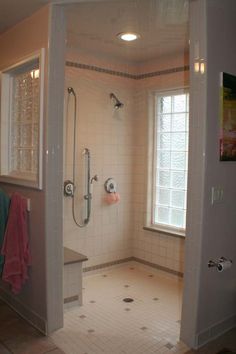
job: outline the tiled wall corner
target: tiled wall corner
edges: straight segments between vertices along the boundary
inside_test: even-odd
[[[184,239],[143,230],[145,223],[146,203],[148,127],[148,96],[150,91],[172,89],[186,85],[187,72],[174,72],[167,75],[147,78],[137,80],[71,66],[66,68],[66,77],[67,85],[74,88],[78,96],[78,141],[76,175],[80,197],[76,214],[81,218],[81,206],[83,202],[81,187],[84,176],[84,169],[81,154],[83,148],[88,147],[91,151],[91,160],[92,168],[91,175],[99,174],[99,182],[94,185],[91,221],[87,227],[82,229],[77,227],[73,221],[71,211],[71,199],[64,199],[64,245],[88,256],[89,260],[83,264],[85,268],[133,256],[178,272],[183,272]],[[70,101],[65,130],[65,168],[64,175],[65,179],[71,179],[72,173],[73,106],[74,102]],[[118,191],[121,197],[120,203],[109,206],[104,203],[104,181],[110,177],[115,178],[118,184]],[[124,104],[124,109],[115,112],[109,96],[111,92],[115,93]]]

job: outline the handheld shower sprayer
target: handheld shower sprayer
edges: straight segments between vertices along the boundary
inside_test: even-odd
[[[86,217],[80,222],[77,218],[75,212],[75,192],[76,184],[75,186],[76,176],[76,172],[75,168],[76,164],[77,137],[76,133],[77,129],[77,96],[73,88],[74,87],[68,87],[67,89],[68,95],[68,99],[72,94],[74,98],[74,122],[73,126],[74,130],[73,141],[73,163],[72,176],[72,180],[66,180],[64,183],[64,195],[72,198],[72,214],[75,224],[79,227],[84,227],[88,224],[90,220],[91,210],[92,196],[92,192],[93,182],[98,180],[98,175],[94,175],[91,179],[90,173],[90,169],[91,157],[90,151],[87,147],[82,151],[82,155],[85,159],[85,168],[86,178],[85,187],[86,191],[83,197],[86,202]],[[69,103],[69,98],[68,101]]]
[[[117,110],[121,108],[123,108],[124,104],[118,99],[114,93],[110,93],[110,98],[114,100],[114,108]]]
[[[90,150],[87,148],[85,148],[82,153],[82,155],[86,155],[87,154],[90,159]]]

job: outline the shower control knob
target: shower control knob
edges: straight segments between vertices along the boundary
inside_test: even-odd
[[[117,185],[116,181],[112,178],[108,178],[105,182],[104,184],[105,190],[108,193],[115,193],[117,190]]]
[[[75,190],[74,183],[72,181],[68,180],[64,182],[64,195],[67,196],[73,197],[74,195],[74,188]]]

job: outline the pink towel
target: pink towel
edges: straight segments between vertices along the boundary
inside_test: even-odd
[[[28,278],[28,267],[30,264],[30,257],[28,237],[27,222],[27,203],[26,199],[21,197],[18,193],[14,193],[11,198],[8,221],[7,224],[4,241],[2,249],[2,253],[5,257],[5,261],[3,269],[2,278],[4,281],[10,283],[12,292],[16,294],[20,292],[22,286]]]

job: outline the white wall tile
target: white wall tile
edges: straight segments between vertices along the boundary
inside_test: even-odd
[[[82,196],[82,187],[84,176],[84,169],[81,151],[87,146],[91,151],[91,164],[92,174],[99,174],[99,182],[94,185],[93,194],[91,223],[84,229],[80,229],[74,225],[71,215],[71,199],[64,199],[64,245],[89,256],[89,260],[86,265],[94,265],[122,258],[134,256],[178,271],[182,270],[184,241],[168,236],[143,230],[146,209],[146,171],[147,135],[147,95],[150,89],[171,88],[183,85],[183,73],[148,79],[133,83],[128,80],[109,75],[72,68],[67,68],[66,73],[67,86],[73,86],[78,96],[78,142],[77,149],[78,155],[76,161],[78,191]],[[72,178],[72,148],[73,126],[73,105],[70,97],[69,114],[65,123],[66,127],[65,146],[65,168],[64,173],[65,179]],[[105,193],[103,184],[108,177],[112,177],[117,180],[121,201],[116,205],[107,205],[104,201]],[[114,112],[109,95],[113,91],[125,105],[122,110]],[[82,197],[76,212],[81,218],[81,210],[83,202]],[[75,52],[72,57],[75,61]]]

